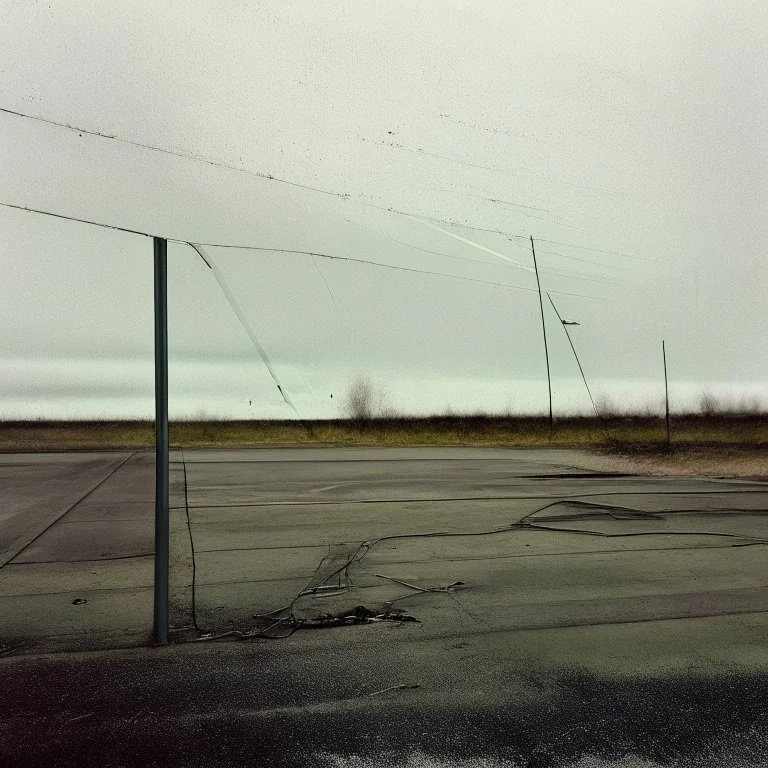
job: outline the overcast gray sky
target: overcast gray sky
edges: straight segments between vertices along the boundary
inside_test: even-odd
[[[244,173],[0,112],[0,200],[183,240],[305,250],[449,275],[430,275],[295,254],[208,248],[302,412],[333,415],[329,393],[340,394],[355,371],[370,371],[402,409],[542,408],[546,401],[544,357],[528,234],[535,237],[543,284],[565,318],[579,321],[572,334],[594,390],[616,397],[654,397],[659,393],[661,338],[667,339],[671,375],[680,405],[702,388],[764,392],[768,374],[764,305],[768,274],[766,44],[768,9],[758,2],[489,2],[485,0],[387,2],[41,2],[4,0],[0,36],[0,107],[243,169]],[[0,210],[2,415],[152,415],[152,247],[149,239],[4,208]],[[172,414],[290,416],[211,272],[188,245],[169,243]],[[565,336],[547,301],[557,408],[586,406]]]

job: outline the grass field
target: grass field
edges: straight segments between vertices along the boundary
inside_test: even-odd
[[[571,417],[556,419],[551,436],[545,417],[470,415],[454,416],[374,418],[363,420],[274,421],[268,420],[238,421],[179,421],[170,423],[171,446],[198,447],[290,444],[413,445],[589,446],[611,451],[624,450],[634,452],[656,451],[665,447],[666,431],[663,419],[643,416],[614,416],[601,418]],[[154,444],[154,423],[149,421],[0,421],[0,450],[36,450],[127,448],[149,447]],[[672,447],[737,446],[768,449],[768,415],[687,415],[673,418],[671,432]]]
[[[760,415],[680,415],[672,420],[672,448],[667,450],[664,419],[644,416],[614,416],[599,418],[572,417],[556,419],[551,437],[546,418],[490,415],[380,418],[363,420],[287,421],[187,421],[170,423],[170,440],[173,447],[206,447],[280,445],[388,445],[392,446],[461,445],[539,447],[580,447],[600,454],[603,466],[620,471],[638,471],[656,474],[717,474],[768,477],[768,416]],[[149,421],[0,421],[0,451],[46,451],[152,447],[154,443],[154,424]]]

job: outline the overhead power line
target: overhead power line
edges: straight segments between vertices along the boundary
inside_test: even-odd
[[[0,107],[0,113],[55,126],[70,131],[109,140],[147,150],[206,164],[210,166],[233,171],[247,175],[338,198],[342,200],[377,209],[399,215],[477,231],[481,231],[527,240],[528,235],[472,226],[458,221],[416,214],[392,207],[352,198],[351,194],[329,190],[293,181],[262,172],[249,170],[241,167],[210,159],[197,154],[170,149],[156,145],[132,140],[92,129],[88,129],[36,115]],[[537,238],[539,241],[601,253],[609,254],[642,261],[653,261],[621,252],[594,248],[576,244]]]
[[[229,164],[211,160],[200,155],[172,150],[155,145],[136,141],[97,131],[91,130],[41,117],[7,109],[0,107],[0,112],[26,119],[32,120],[52,125],[82,134],[115,141],[151,151],[204,163],[211,166],[234,171],[266,180],[274,181],[291,186],[345,199],[349,198],[349,194],[336,192],[280,178],[273,175],[261,172],[253,171]]]
[[[149,233],[118,226],[55,213],[30,207],[17,205],[4,202],[0,202],[0,205],[8,208],[30,212],[66,220],[88,224],[104,228],[142,236],[152,237],[156,236]]]
[[[207,247],[214,247],[230,249],[303,255],[337,261],[359,263],[382,268],[443,277],[453,279],[490,285],[497,287],[502,287],[525,291],[535,291],[535,289],[516,285],[468,277],[404,266],[388,264],[380,262],[352,257],[347,257],[312,251],[258,246],[252,245],[236,245],[217,243],[195,243]],[[181,243],[188,243],[188,241],[173,239],[169,241]]]
[[[507,264],[458,256],[419,247],[406,241],[395,238],[385,233],[350,219],[346,218],[344,220],[391,241],[420,252],[436,255],[445,258],[482,265],[494,268],[506,268]],[[582,273],[564,270],[553,269],[551,270],[541,270],[541,273],[581,280],[616,284],[615,280],[605,280]],[[584,259],[575,259],[575,260],[594,265],[601,266],[592,261]],[[542,251],[546,253],[555,253],[550,251]],[[621,267],[612,267],[617,270]],[[510,241],[514,245],[518,244]]]
[[[247,245],[216,243],[204,243],[196,242],[198,246],[282,253],[291,253],[333,260],[359,263],[381,268],[438,276],[446,278],[490,285],[495,287],[526,291],[531,291],[535,289],[522,286],[473,278],[434,271],[395,265],[369,260],[334,255],[318,252]],[[149,237],[161,237],[169,241],[178,243],[189,244],[190,240],[165,236],[76,217],[59,214],[30,207],[16,205],[0,201],[0,206],[53,217],[131,234]],[[605,298],[569,292],[553,291],[553,293],[591,299],[601,301],[609,301]]]
[[[543,238],[536,238],[538,241],[592,252],[620,256],[625,258],[637,260],[651,263],[655,263],[655,260],[636,256],[631,254],[610,250],[601,249],[577,244],[551,240]],[[507,236],[526,240],[526,236],[517,234],[510,234]],[[507,234],[500,231],[499,234]],[[521,246],[526,248],[528,246]]]
[[[458,256],[423,248],[420,247],[406,241],[400,240],[380,231],[356,221],[346,218],[343,219],[347,222],[353,224],[379,236],[414,250],[450,259],[490,266],[502,266],[492,262]]]
[[[251,245],[235,245],[216,243],[196,243],[205,247],[215,247],[219,248],[304,255],[321,258],[333,261],[341,261],[365,264],[371,266],[393,270],[444,277],[450,279],[479,283],[501,288],[506,288],[536,293],[536,289],[517,285],[497,282],[410,267],[395,265],[369,260],[334,255],[311,251],[257,246]],[[612,300],[606,298],[577,293],[552,290],[552,293],[607,302]],[[188,241],[169,239],[173,242],[188,243]]]

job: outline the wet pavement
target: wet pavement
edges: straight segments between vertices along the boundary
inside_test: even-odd
[[[173,451],[171,487],[172,647],[151,649],[153,457],[150,451],[0,456],[6,526],[0,538],[7,560],[0,570],[0,668],[6,693],[0,706],[0,762],[11,765],[478,765],[543,766],[766,765],[768,598],[764,549],[768,536],[768,484],[747,481],[612,475],[601,471],[600,459],[576,451],[507,449],[278,448],[274,449]],[[365,623],[330,628],[329,620],[360,607]]]

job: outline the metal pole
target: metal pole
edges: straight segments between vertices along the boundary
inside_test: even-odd
[[[550,367],[548,352],[546,329],[541,288],[535,252],[533,237],[530,237],[534,265],[537,282],[541,316],[544,345],[546,364],[549,401],[549,435],[551,440],[553,429],[553,418],[552,395]]]
[[[665,388],[665,405],[666,427],[666,433],[667,447],[669,448],[671,444],[670,425],[670,416],[669,403],[668,384],[667,371],[665,347],[665,341],[662,339],[662,346],[664,370]]]
[[[155,547],[154,570],[154,637],[157,645],[168,644],[169,603],[169,451],[168,428],[168,345],[167,322],[167,240],[154,236],[154,284],[155,378],[156,475],[155,496]]]

